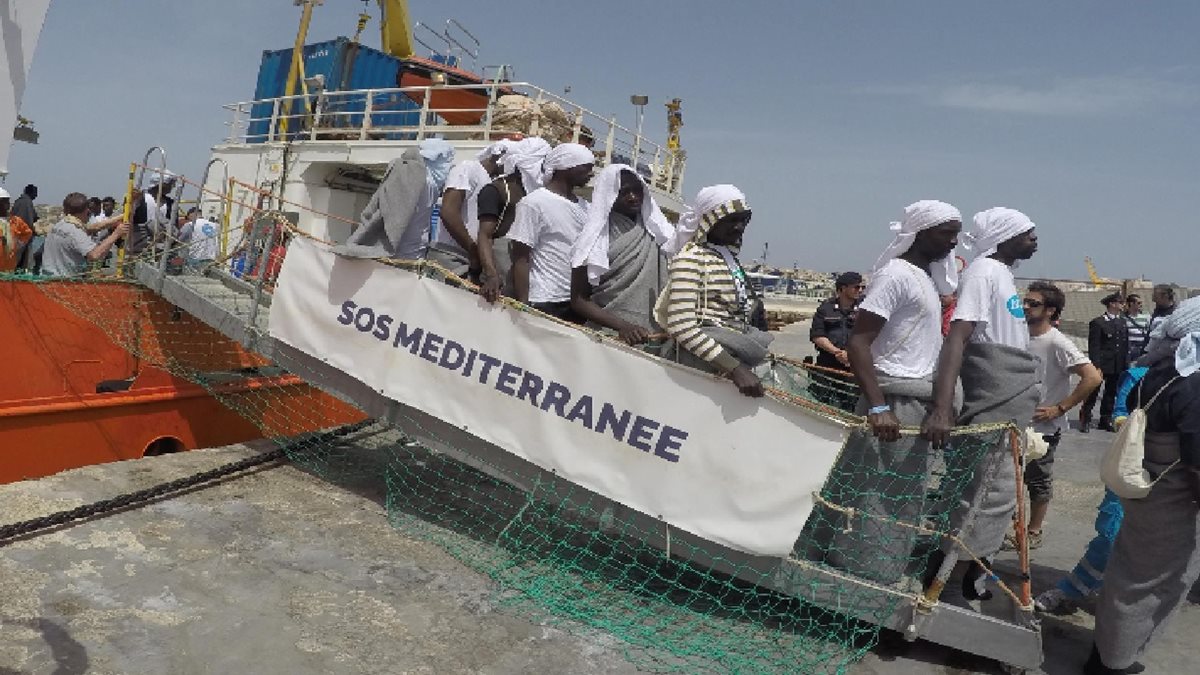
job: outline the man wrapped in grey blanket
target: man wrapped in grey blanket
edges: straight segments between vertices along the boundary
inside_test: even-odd
[[[1015,422],[1021,430],[1028,424],[1041,397],[1037,358],[1028,352],[1004,345],[975,343],[965,347],[960,374],[963,385],[963,406],[958,418],[958,426]],[[1004,437],[1000,444],[989,449],[975,466],[974,474],[952,516],[951,531],[960,531],[964,546],[981,555],[990,556],[998,552],[1011,525],[1017,497],[1016,471],[1008,438]],[[965,453],[949,453],[952,462],[973,459]],[[951,463],[947,472],[970,471],[970,467],[954,467]]]
[[[941,599],[952,604],[966,605],[968,600],[987,597],[978,584],[983,570],[970,556],[988,560],[997,553],[1012,522],[1017,490],[1015,467],[1007,434],[976,461],[973,453],[955,452],[950,437],[951,427],[994,422],[1012,422],[1022,431],[1030,422],[1041,395],[1037,359],[1028,352],[1029,338],[1022,298],[1018,295],[1011,267],[1033,256],[1038,247],[1034,224],[1024,213],[999,206],[974,215],[974,230],[963,238],[972,260],[962,276],[957,307],[939,357],[933,409],[921,428],[936,450],[951,444],[948,460],[960,463],[958,467],[948,466],[948,473],[973,471],[972,477],[951,517],[951,529],[962,540],[963,551],[949,538],[943,542],[942,555],[931,566],[925,582],[945,581]],[[964,397],[963,409],[956,419],[951,409],[951,394],[961,374]],[[975,461],[973,468],[961,463]]]
[[[664,249],[677,232],[660,210],[643,180],[631,167],[615,164],[604,168],[594,181],[593,199],[588,208],[587,221],[572,250],[571,302],[573,310],[593,328],[614,330],[628,344],[640,344],[663,329],[654,319],[655,303],[667,283],[669,256]]]
[[[904,220],[891,227],[894,237],[871,271],[871,282],[859,308],[847,351],[862,392],[856,412],[865,418],[869,430],[856,430],[847,441],[821,495],[830,503],[815,509],[807,527],[808,557],[877,582],[890,584],[900,580],[918,560],[914,551],[919,526],[924,525],[932,467],[936,458],[927,439],[901,432],[901,428],[918,426],[932,408],[934,387],[932,377],[941,338],[939,284],[950,285],[953,262],[948,260],[962,227],[960,212],[950,204],[935,200],[922,200],[906,206]]]
[[[389,258],[405,260],[429,259],[439,263],[453,273],[463,275],[469,263],[461,252],[431,244],[432,210],[441,194],[454,154],[453,147],[439,139],[428,139],[415,148],[410,148],[390,164],[380,184],[361,214],[361,223],[344,244],[334,247],[334,252],[343,256],[361,258]]]
[[[914,526],[921,526],[927,503],[926,495],[934,458],[927,440],[915,435],[903,435],[890,442],[876,439],[870,429],[855,429],[847,440],[823,492],[823,497],[837,507],[817,506],[809,521],[807,534],[813,547],[808,556],[867,579],[883,583],[894,583],[904,575],[910,566],[918,534]],[[928,413],[933,397],[933,379],[898,378],[876,373],[879,388],[899,425],[917,427]],[[856,413],[866,417],[871,406],[865,397],[860,397]]]

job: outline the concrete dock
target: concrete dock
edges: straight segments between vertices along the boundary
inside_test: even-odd
[[[333,484],[289,465],[263,469],[217,485],[0,547],[0,673],[289,673],[638,673],[611,636],[560,621],[550,624],[494,605],[495,586],[435,545],[390,527],[380,493],[352,483]],[[206,470],[262,451],[263,445],[213,449],[79,469],[40,480],[0,486],[4,524],[42,515]],[[1048,522],[1046,545],[1033,553],[1035,590],[1044,589],[1074,564],[1091,534],[1094,509],[1102,494],[1094,470],[1109,434],[1070,432],[1059,450],[1057,494]],[[851,673],[1001,673],[996,663],[931,645],[884,642]],[[1046,674],[1078,673],[1089,647],[1092,616],[1081,611],[1072,617],[1045,617]],[[1188,603],[1144,659],[1151,673],[1193,673],[1191,638],[1200,633],[1200,606]]]
[[[579,636],[496,610],[490,603],[494,587],[431,543],[403,535],[389,525],[381,494],[357,493],[352,486],[335,486],[291,466],[262,470],[222,484],[15,543],[0,549],[0,673],[145,674],[504,673],[636,673],[605,635]],[[233,446],[79,469],[44,479],[0,487],[4,523],[69,508],[206,470],[262,451],[262,447]]]

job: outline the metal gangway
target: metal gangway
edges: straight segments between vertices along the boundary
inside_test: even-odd
[[[369,416],[397,427],[421,445],[534,495],[553,486],[579,488],[560,477],[418,409],[390,399],[319,358],[305,354],[271,337],[268,327],[274,286],[289,237],[302,236],[294,228],[298,214],[286,212],[288,204],[264,198],[263,213],[232,239],[224,260],[196,268],[177,264],[186,243],[165,236],[151,257],[140,258],[127,265],[128,274],[170,303],[247,348],[272,360],[276,367],[299,376],[329,394],[358,407]],[[641,524],[649,545],[669,551],[690,551],[691,561],[734,576],[753,569],[756,579],[769,578],[774,591],[795,594],[798,589],[828,588],[813,601],[818,605],[861,618],[871,616],[870,607],[848,606],[837,590],[838,584],[857,583],[882,602],[897,601],[895,611],[880,623],[912,640],[922,639],[1000,661],[1010,673],[1036,669],[1042,661],[1041,630],[1031,609],[1014,606],[990,615],[932,601],[910,603],[914,592],[847,577],[835,571],[781,564],[780,558],[754,556],[717,545],[682,531],[669,529],[664,536],[657,520],[595,494],[623,517]]]

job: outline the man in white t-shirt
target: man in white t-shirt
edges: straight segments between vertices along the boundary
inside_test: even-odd
[[[500,173],[502,156],[514,142],[502,140],[488,146],[474,159],[467,159],[454,166],[446,180],[439,212],[440,220],[433,247],[448,247],[457,252],[466,254],[469,261],[468,277],[477,282],[481,269],[481,265],[476,243],[478,229],[477,200],[478,192]]]
[[[542,175],[544,186],[525,196],[517,205],[513,223],[507,235],[512,243],[512,269],[515,298],[562,320],[583,323],[571,308],[571,251],[586,222],[588,203],[574,194],[573,190],[586,186],[591,177],[595,159],[591,151],[579,144],[565,143],[557,146],[545,156]]]
[[[1040,359],[1039,373],[1042,384],[1042,398],[1033,415],[1033,430],[1042,436],[1048,447],[1043,457],[1028,461],[1024,475],[1030,501],[1030,512],[1028,528],[1028,547],[1032,550],[1041,546],[1043,524],[1052,496],[1054,454],[1063,433],[1068,427],[1066,414],[1100,385],[1103,376],[1077,345],[1053,326],[1065,308],[1065,294],[1053,284],[1039,281],[1030,284],[1022,302],[1030,334],[1029,351]],[[1005,548],[1016,548],[1014,538],[1005,540]],[[1073,388],[1070,382],[1072,374],[1078,376],[1079,383]]]
[[[823,496],[844,512],[820,506],[811,520],[817,557],[824,563],[882,583],[892,583],[905,574],[916,542],[916,530],[906,526],[920,525],[933,458],[928,441],[912,435],[901,436],[900,426],[918,426],[932,403],[934,367],[942,338],[939,290],[952,291],[958,273],[951,257],[962,228],[960,212],[948,203],[925,199],[907,206],[903,222],[893,224],[894,240],[876,262],[847,347],[850,363],[862,391],[856,411],[867,418],[871,431],[854,431],[832,472]]]
[[[1037,253],[1036,225],[1022,212],[998,206],[975,215],[973,231],[964,236],[964,244],[972,258],[960,281],[956,308],[940,353],[934,385],[934,404],[921,429],[936,449],[946,448],[952,426],[1014,422],[1023,430],[1032,420],[1034,411],[1041,399],[1038,372],[1040,361],[1028,352],[1029,338],[1021,297],[1017,294],[1012,267]],[[947,449],[947,462],[973,474],[951,518],[951,530],[958,530],[965,550],[988,560],[1000,550],[1016,505],[1015,468],[1007,435],[986,451],[973,467],[966,466],[969,442]],[[975,586],[983,568],[971,561],[954,563],[960,554],[951,538],[946,538],[941,557],[931,564],[927,585],[936,579],[946,582],[942,600],[964,606],[967,600],[988,597]],[[953,408],[955,386],[961,375],[964,405],[956,418]]]
[[[186,260],[189,267],[198,268],[210,263],[216,259],[219,248],[219,228],[215,223],[200,216],[198,208],[192,207],[187,213],[185,222],[180,231],[180,240],[187,243]]]

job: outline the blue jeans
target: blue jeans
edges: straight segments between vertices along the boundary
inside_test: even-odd
[[[1124,514],[1120,499],[1106,488],[1104,497],[1098,508],[1095,524],[1096,536],[1089,542],[1083,556],[1071,572],[1056,585],[1069,598],[1080,599],[1099,590],[1103,583],[1103,578]]]

